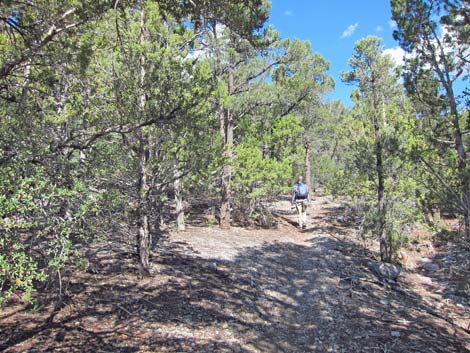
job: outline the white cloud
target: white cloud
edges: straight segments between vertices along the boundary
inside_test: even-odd
[[[358,27],[358,23],[356,23],[348,26],[346,30],[344,30],[340,38],[343,39],[349,37],[355,32]]]
[[[192,50],[188,53],[187,58],[188,59],[194,59],[207,58],[211,56],[211,53],[207,45],[208,44],[203,41],[203,48],[201,49]],[[219,23],[217,23],[215,29],[215,34],[217,38],[219,38],[223,36],[225,31],[227,27],[223,24]],[[226,38],[225,41],[227,40]]]
[[[434,38],[429,41],[430,47],[426,47],[427,56],[431,54],[428,50],[435,50],[435,55],[439,58],[442,52],[449,57],[450,62],[455,62],[459,61],[461,57],[470,57],[470,45],[463,45],[459,43],[448,26],[443,25],[438,28],[438,38]],[[406,54],[403,49],[399,47],[385,49],[383,54],[389,54],[397,65],[403,65],[408,59],[419,57],[419,54],[415,51]],[[425,69],[435,70],[438,68],[432,66],[425,59],[423,63]],[[453,80],[462,73],[455,70],[450,72],[451,79]],[[470,71],[470,65],[467,64],[465,69],[468,74]],[[444,71],[447,69],[439,64],[440,70]]]
[[[388,23],[390,28],[393,29],[397,28],[397,25],[395,21],[393,20],[389,20],[389,21]]]
[[[293,15],[293,11],[291,10],[285,10],[284,13],[285,16],[292,16]]]
[[[378,32],[382,32],[383,31],[383,27],[381,25],[377,25],[376,27],[376,31]]]
[[[442,50],[446,55],[450,56],[450,62],[459,62],[466,61],[464,68],[467,74],[470,73],[470,66],[468,63],[468,59],[470,56],[470,45],[466,44],[460,43],[457,37],[456,38],[456,33],[452,31],[450,27],[446,25],[440,25],[440,37],[438,42],[435,38],[431,43],[436,51],[436,56],[440,56],[440,45],[442,45]],[[453,74],[457,74],[459,72],[454,70]],[[445,67],[441,67],[441,70],[445,71]]]
[[[389,48],[385,50],[384,50],[383,54],[386,55],[390,55],[395,63],[397,64],[395,65],[403,65],[404,63],[405,51],[400,47],[397,47],[393,48]]]

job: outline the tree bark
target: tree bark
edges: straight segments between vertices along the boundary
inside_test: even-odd
[[[174,190],[175,194],[176,212],[176,228],[178,232],[185,230],[184,209],[183,203],[182,188],[182,182],[180,174],[178,170],[177,160],[177,156],[175,156],[176,163],[174,169]]]
[[[223,109],[221,119],[224,123],[224,129],[220,131],[224,134],[222,136],[224,143],[225,163],[223,168],[222,177],[222,188],[220,212],[220,229],[230,229],[231,225],[231,209],[230,205],[231,201],[231,189],[232,167],[233,148],[234,138],[234,126],[233,115],[230,109]],[[233,62],[230,62],[229,67],[229,95],[232,95],[234,91],[234,70],[235,70]]]
[[[232,168],[231,161],[233,153],[233,120],[230,115],[230,112],[226,112],[227,116],[225,135],[226,140],[225,145],[225,156],[226,160],[225,164],[223,168],[222,181],[222,194],[221,198],[220,219],[220,228],[225,229],[230,229],[231,225],[231,212],[230,208],[231,194],[231,186]]]
[[[87,113],[83,115],[83,120],[81,128],[79,133],[80,135],[80,140],[83,141],[86,139],[85,134],[88,128],[88,121],[89,113],[87,112]],[[79,161],[80,171],[83,175],[84,172],[87,155],[86,154],[85,149],[80,149],[79,152]],[[90,98],[92,93],[90,87],[88,86],[85,91],[85,93],[84,100],[86,109],[89,111],[91,105]]]
[[[32,63],[31,59],[28,59],[25,66],[24,75],[25,79],[22,85],[22,91],[20,103],[19,107],[20,111],[22,111],[27,103],[29,87],[31,71]]]
[[[387,233],[386,222],[386,213],[385,190],[383,162],[383,156],[382,133],[380,125],[379,110],[379,101],[377,96],[377,92],[373,92],[374,108],[373,125],[375,136],[375,146],[376,166],[377,180],[378,184],[377,189],[378,213],[378,229],[377,229],[380,245],[380,252],[381,260],[387,262],[391,262],[392,252],[392,245]],[[382,113],[385,117],[385,109],[382,103]],[[376,90],[375,85],[373,85],[373,90]]]
[[[138,235],[138,250],[141,268],[145,271],[149,271],[150,267],[149,255],[150,245],[150,232],[148,212],[149,210],[149,189],[150,191],[149,182],[149,152],[144,142],[141,142],[140,170],[139,189],[138,218],[138,224],[139,228]]]
[[[390,251],[391,245],[387,236],[386,225],[386,214],[385,191],[384,183],[383,166],[383,153],[381,139],[376,137],[376,147],[375,145],[376,155],[376,169],[378,181],[378,187],[377,191],[378,201],[378,214],[379,218],[378,223],[378,233],[380,241],[380,253],[382,261],[391,261],[391,253]],[[378,132],[381,132],[376,130],[376,136]]]
[[[445,59],[443,67],[440,58],[445,58],[445,49],[442,43],[438,40],[437,42],[441,57],[437,57],[434,45],[429,38],[426,38],[426,48],[432,53],[431,59],[434,70],[446,92],[447,99],[449,104],[455,149],[458,157],[458,164],[459,178],[461,182],[461,189],[460,187],[462,208],[464,217],[465,233],[466,238],[470,241],[470,176],[467,170],[467,166],[469,162],[463,140],[463,136],[459,120],[460,115],[458,110],[458,106],[453,87],[453,81],[450,76],[451,69],[449,63]],[[435,38],[440,37],[433,31]]]
[[[149,258],[151,241],[150,235],[149,218],[149,212],[150,202],[149,198],[150,188],[149,182],[150,178],[150,160],[151,154],[148,145],[148,140],[142,127],[138,135],[140,142],[140,154],[139,158],[140,166],[140,170],[138,188],[139,186],[138,195],[139,199],[138,206],[138,224],[139,228],[138,235],[138,251],[141,267],[144,274],[150,274],[150,262]],[[140,114],[143,114],[146,103],[146,97],[143,89],[145,81],[146,71],[145,67],[146,61],[145,55],[143,53],[140,58],[140,88],[141,90],[139,102],[139,106]],[[146,31],[145,20],[145,11],[142,3],[141,21],[140,26],[140,45],[144,44]]]
[[[465,229],[465,235],[468,240],[470,240],[470,174],[467,167],[468,163],[466,150],[463,142],[462,133],[459,123],[459,115],[457,105],[452,88],[450,85],[447,89],[447,93],[450,101],[451,113],[453,117],[452,122],[454,130],[454,135],[455,147],[458,157],[458,169],[461,182],[462,201]]]
[[[311,143],[310,141],[306,141],[305,146],[305,177],[306,183],[310,192],[313,190],[312,185],[311,164]]]

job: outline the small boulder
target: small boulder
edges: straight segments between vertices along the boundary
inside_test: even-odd
[[[368,263],[368,267],[378,275],[383,278],[386,279],[395,281],[397,279],[401,272],[401,267],[393,264],[382,262],[373,261]]]
[[[435,272],[439,271],[440,267],[436,264],[431,263],[427,263],[423,266],[426,271],[431,272]]]
[[[208,267],[209,269],[216,272],[218,271],[218,267],[216,262],[215,261],[210,263],[209,262]]]

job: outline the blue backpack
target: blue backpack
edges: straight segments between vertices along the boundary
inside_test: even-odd
[[[19,29],[20,25],[20,15],[18,11],[14,11],[10,16],[9,15],[6,22],[12,27],[16,29]]]
[[[302,183],[298,184],[296,184],[295,194],[297,199],[304,199],[308,197],[308,189],[306,184]]]

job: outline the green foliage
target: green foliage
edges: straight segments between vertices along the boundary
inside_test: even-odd
[[[356,43],[356,50],[350,61],[351,71],[343,74],[343,79],[357,85],[359,89],[355,95],[356,105],[345,120],[346,124],[343,133],[347,133],[350,149],[343,157],[344,168],[337,171],[336,177],[330,185],[331,189],[343,191],[355,200],[359,213],[362,217],[361,234],[366,237],[380,238],[382,259],[390,261],[400,248],[408,239],[414,226],[423,220],[422,212],[416,196],[423,192],[420,174],[410,153],[422,142],[422,137],[416,130],[417,122],[410,104],[406,99],[398,82],[399,71],[394,67],[389,57],[382,54],[381,39],[376,37],[368,37]]]
[[[376,140],[372,118],[378,116],[371,92],[375,88],[386,108],[380,119],[384,156],[388,230],[393,248],[403,242],[409,226],[420,219],[415,194],[420,202],[431,199],[431,185],[413,159],[418,153],[445,165],[456,163],[457,157],[429,147],[429,142],[418,133],[422,127],[413,114],[396,81],[399,72],[391,69],[389,58],[381,57],[380,38],[369,38],[358,43],[358,51],[351,61],[353,71],[345,78],[360,88],[355,95],[356,107],[349,111],[338,102],[323,103],[324,95],[333,89],[335,83],[328,74],[329,61],[313,51],[309,42],[282,38],[272,27],[263,27],[271,5],[265,0],[220,1],[212,0],[200,2],[167,0],[132,2],[87,1],[23,3],[21,10],[28,31],[21,34],[0,26],[1,124],[0,129],[0,302],[18,290],[30,300],[35,287],[48,280],[52,281],[72,263],[85,271],[90,262],[77,251],[79,242],[105,240],[125,221],[134,240],[143,214],[148,217],[151,226],[158,227],[164,215],[171,214],[177,179],[184,196],[214,199],[221,194],[221,171],[225,165],[232,167],[230,195],[236,199],[233,205],[267,224],[272,224],[272,217],[262,203],[290,190],[294,175],[303,174],[310,162],[317,179],[324,181],[332,192],[347,194],[363,205],[365,223],[376,227],[378,215],[374,208],[377,188],[374,147]],[[430,115],[443,110],[442,89],[417,63],[418,81],[411,75],[404,81],[427,92],[428,98],[422,105]],[[372,87],[365,59],[371,59],[377,63],[373,71],[381,85]],[[442,167],[441,173],[457,184],[463,173]],[[453,133],[446,124],[437,124],[433,126],[442,138]],[[233,141],[228,141],[228,122],[233,129]],[[457,15],[447,20],[460,28]],[[213,214],[207,223],[214,226],[217,220]],[[10,9],[15,2],[7,1],[4,6]],[[468,126],[468,114],[460,121]],[[306,160],[308,145],[312,160]],[[435,194],[433,202],[443,201]]]
[[[290,190],[292,180],[297,172],[293,169],[295,165],[302,162],[304,157],[304,150],[300,142],[300,135],[303,130],[299,117],[294,115],[287,115],[274,121],[270,130],[262,129],[261,125],[247,118],[244,122],[245,128],[249,131],[244,140],[235,149],[235,158],[234,163],[235,169],[233,186],[237,197],[245,205],[254,200],[273,197]]]
[[[83,184],[78,183],[70,189],[55,185],[51,185],[45,174],[39,169],[28,177],[17,178],[13,167],[7,167],[2,170],[0,186],[0,231],[2,235],[0,245],[0,303],[18,290],[22,291],[25,300],[31,301],[31,295],[37,283],[45,281],[49,272],[62,270],[73,254],[71,237],[79,234],[79,221],[86,218],[87,214],[83,208],[75,214],[71,211],[69,215],[64,214],[64,208],[69,200],[73,199],[76,204],[85,192]],[[22,172],[16,168],[16,172]]]
[[[18,291],[22,291],[24,300],[32,302],[32,294],[35,289],[35,281],[44,281],[46,278],[45,272],[38,269],[37,263],[28,253],[24,246],[17,237],[16,233],[8,232],[3,233],[0,242],[0,304],[11,295]]]
[[[468,7],[465,1],[455,0],[441,0],[437,1],[421,0],[393,0],[391,3],[393,19],[397,22],[397,28],[394,32],[394,37],[407,52],[413,53],[413,59],[407,60],[405,67],[405,82],[408,93],[421,119],[420,126],[424,139],[416,159],[424,166],[432,179],[429,183],[428,193],[431,204],[436,203],[443,209],[462,214],[465,220],[465,233],[470,239],[470,174],[468,168],[470,164],[469,142],[465,128],[465,112],[468,110],[464,102],[465,92],[459,92],[459,84],[468,79],[470,67],[466,57],[470,47],[467,37],[469,31],[468,20]]]
[[[33,4],[10,1],[1,4],[5,14],[16,8],[21,12],[22,30],[14,31],[2,22],[0,26],[0,76],[1,82],[0,113],[2,120],[0,131],[0,266],[0,302],[16,291],[23,292],[28,300],[34,288],[40,281],[52,280],[74,260],[82,269],[87,267],[87,261],[77,260],[76,244],[84,239],[91,240],[102,239],[118,222],[127,221],[132,228],[135,214],[148,212],[150,217],[158,217],[164,204],[171,200],[171,185],[177,175],[192,193],[214,191],[214,173],[224,161],[217,117],[212,101],[220,99],[227,108],[233,104],[221,77],[216,77],[210,56],[197,58],[191,55],[201,47],[202,34],[220,21],[239,36],[241,43],[253,54],[256,47],[268,46],[274,32],[262,28],[269,14],[270,4],[265,0],[221,1],[205,1],[197,6],[191,3],[166,0],[135,2],[86,1],[62,2],[37,1]],[[143,166],[150,177],[144,191],[138,189]],[[138,213],[132,210],[137,201]]]

